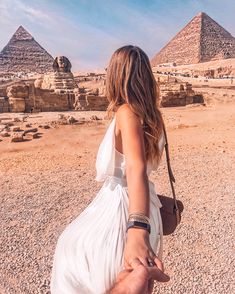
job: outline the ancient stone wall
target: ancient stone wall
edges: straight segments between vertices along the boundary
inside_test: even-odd
[[[36,88],[31,88],[29,96],[27,100],[26,98],[26,111],[28,112],[32,110],[35,111],[65,111],[73,108],[74,99],[74,95],[70,94],[58,94],[51,90]]]
[[[10,110],[9,99],[5,97],[0,97],[0,113],[6,112],[10,112]]]
[[[106,96],[92,95],[91,95],[83,93],[81,94],[76,95],[75,100],[74,106],[75,110],[79,110],[88,111],[92,110],[93,111],[105,111],[107,108],[109,103]]]
[[[191,84],[187,83],[171,83],[167,82],[169,83],[161,83],[160,86],[160,106],[163,107],[170,107],[185,106],[189,104],[200,103],[204,103],[204,99],[203,96],[196,93],[194,91]]]
[[[47,89],[36,88],[32,81],[20,81],[22,82],[17,82],[7,87],[5,96],[0,96],[0,112],[20,112],[43,111],[64,111],[74,109],[75,95],[74,93],[57,93],[53,90]]]
[[[19,82],[7,87],[7,96],[9,99],[10,111],[13,112],[25,112],[25,100],[29,95],[29,87],[23,82]]]

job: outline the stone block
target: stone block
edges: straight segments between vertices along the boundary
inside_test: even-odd
[[[6,131],[2,131],[1,133],[0,131],[0,136],[3,137],[9,137],[10,135],[10,133]]]
[[[9,103],[11,112],[25,112],[25,100],[24,98],[20,98],[10,97],[9,99]]]
[[[39,138],[39,133],[37,132],[35,133],[26,133],[24,136],[25,139],[31,140],[37,138]]]
[[[11,136],[11,142],[22,142],[23,140],[23,133],[17,132],[16,133],[12,133]]]
[[[21,130],[19,126],[11,126],[10,129],[11,131],[16,132],[20,131]]]

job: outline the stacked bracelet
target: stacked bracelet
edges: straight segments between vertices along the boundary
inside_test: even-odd
[[[150,219],[148,217],[141,213],[133,213],[129,215],[129,217],[127,225],[127,231],[130,228],[138,228],[146,230],[150,233],[151,232]]]
[[[141,221],[143,221],[147,223],[150,223],[150,221],[149,217],[148,217],[141,213],[133,213],[129,215],[129,220],[133,218],[137,219]]]

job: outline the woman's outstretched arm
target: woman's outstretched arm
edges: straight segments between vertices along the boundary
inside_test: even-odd
[[[149,217],[149,208],[150,204],[149,193],[149,186],[147,172],[147,163],[145,155],[144,137],[141,122],[137,115],[130,109],[129,105],[125,104],[119,108],[116,115],[118,126],[121,132],[123,152],[126,160],[126,172],[128,189],[129,203],[129,213],[141,213]],[[132,268],[131,263],[134,260],[138,259],[143,265],[148,266],[148,259],[154,260],[156,257],[150,245],[149,238],[149,233],[145,229],[135,228],[130,228],[127,233],[127,240],[124,252],[124,256],[125,268]]]
[[[147,216],[149,216],[149,190],[147,172],[147,165],[145,155],[144,141],[143,132],[140,120],[137,116],[130,108],[127,104],[119,108],[116,115],[117,119],[117,123],[121,132],[123,152],[125,156],[126,162],[126,172],[128,188],[129,200],[129,213],[136,213],[134,212],[142,213]]]

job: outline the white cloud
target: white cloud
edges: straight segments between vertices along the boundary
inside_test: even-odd
[[[35,8],[31,6],[27,5],[21,1],[17,0],[15,0],[15,5],[16,3],[17,8],[19,11],[19,13],[22,13],[32,21],[37,21],[44,22],[44,21],[48,22],[49,20],[49,23],[52,19],[48,14],[41,10],[37,8]]]
[[[0,3],[0,23],[3,24],[9,24],[11,19],[10,10],[10,8],[9,1],[5,0],[1,0]]]

